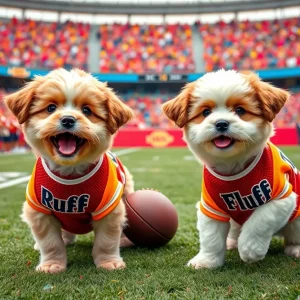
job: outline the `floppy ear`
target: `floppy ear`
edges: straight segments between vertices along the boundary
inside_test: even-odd
[[[173,121],[174,121],[177,126],[181,128],[188,122],[188,110],[193,91],[195,84],[194,82],[193,82],[186,85],[178,96],[162,105],[162,109],[166,116]]]
[[[114,93],[110,88],[106,88],[105,93],[107,98],[108,118],[107,120],[108,128],[111,134],[114,134],[119,128],[120,127],[125,124],[134,117],[134,113],[133,110],[123,103]]]
[[[41,84],[44,80],[43,77],[36,77],[33,81],[26,83],[26,85],[18,91],[5,97],[4,101],[8,107],[17,118],[19,123],[22,124],[28,119],[29,115],[29,109],[34,99],[36,90]]]
[[[275,117],[279,112],[284,105],[286,101],[291,97],[289,92],[262,81],[260,79],[256,74],[252,73],[252,74],[247,75],[251,85],[255,88],[256,96],[260,103],[262,111],[263,116],[267,121],[272,122]]]

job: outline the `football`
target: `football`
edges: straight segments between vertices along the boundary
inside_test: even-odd
[[[139,190],[129,195],[128,195],[124,202],[126,207],[128,221],[124,231],[127,238],[137,246],[153,248],[162,246],[168,243],[175,235],[178,227],[178,216],[175,207],[167,197],[158,191],[150,190]]]

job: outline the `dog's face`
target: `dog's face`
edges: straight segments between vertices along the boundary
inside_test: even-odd
[[[82,163],[92,163],[111,146],[112,136],[120,127],[133,117],[131,109],[124,105],[108,87],[90,75],[80,70],[67,71],[62,68],[51,72],[44,77],[37,77],[19,91],[6,97],[6,104],[18,119],[19,123],[24,125],[25,136],[28,143],[45,157],[57,164],[64,166]]]
[[[180,94],[174,99],[164,104],[163,109],[164,113],[180,127],[184,129],[185,139],[193,152],[205,163],[212,165],[225,158],[230,162],[241,160],[245,158],[256,150],[263,147],[273,132],[273,128],[271,122],[289,97],[289,93],[283,90],[261,81],[258,76],[252,73],[244,74],[232,70],[230,71],[221,70],[217,72],[208,73],[196,81],[188,84]]]

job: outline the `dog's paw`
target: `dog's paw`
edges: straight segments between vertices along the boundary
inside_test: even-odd
[[[226,244],[227,248],[227,250],[232,250],[237,249],[238,245],[237,247],[237,240],[231,239],[232,238],[227,238]]]
[[[256,237],[257,238],[248,238],[247,240],[243,239],[239,239],[238,244],[238,249],[240,257],[243,261],[249,263],[253,263],[259,261],[263,259],[267,253],[269,247],[269,243],[268,239],[264,238],[260,238]]]
[[[42,263],[36,267],[36,271],[40,272],[53,274],[62,272],[66,270],[66,264],[62,262],[54,261],[50,261],[52,262],[46,262]]]
[[[300,258],[300,245],[289,245],[285,247],[284,252],[286,255],[296,258]]]
[[[187,263],[187,266],[192,267],[195,269],[208,268],[217,268],[223,265],[223,260],[219,259],[220,258],[211,259],[205,258],[198,254]]]
[[[34,246],[34,250],[39,251],[40,249],[40,248],[37,242],[35,242]]]
[[[65,245],[66,246],[74,244],[76,236],[75,234],[68,232],[63,230],[62,233],[62,238]]]
[[[63,243],[64,241],[65,246],[73,245],[75,241],[75,238],[70,239],[66,238],[63,238]]]
[[[107,270],[126,269],[126,265],[124,261],[122,260],[110,260],[112,261],[107,261],[99,263],[99,265],[97,265],[97,268],[103,268]]]
[[[130,247],[134,246],[134,242],[133,244],[126,236],[122,236],[124,237],[121,237],[120,243],[120,247],[123,248]]]

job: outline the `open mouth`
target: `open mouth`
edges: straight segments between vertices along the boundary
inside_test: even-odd
[[[85,144],[86,140],[82,138],[67,132],[65,133],[59,134],[55,136],[52,136],[50,139],[57,151],[60,155],[66,157],[70,157],[77,153],[80,148]]]
[[[232,146],[235,142],[235,140],[227,136],[222,135],[216,138],[212,141],[217,148],[222,149],[226,149]]]

